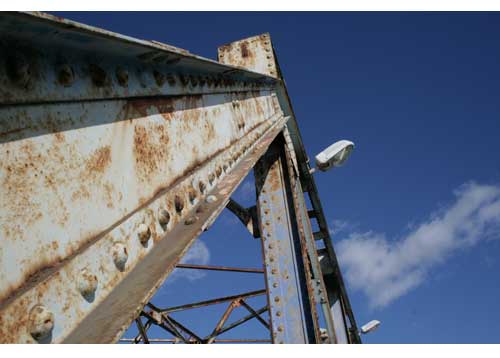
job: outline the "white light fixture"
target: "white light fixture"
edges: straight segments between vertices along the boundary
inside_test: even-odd
[[[365,334],[369,333],[374,331],[380,326],[381,322],[377,320],[373,320],[369,322],[361,327],[360,333]]]
[[[341,140],[336,142],[324,150],[315,157],[316,167],[320,170],[324,172],[334,167],[338,167],[344,164],[350,155],[354,147],[354,143],[350,141],[346,140]],[[312,174],[316,169],[311,169]]]

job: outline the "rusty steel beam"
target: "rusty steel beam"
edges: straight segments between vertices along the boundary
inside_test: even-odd
[[[264,320],[257,311],[256,311],[248,304],[242,299],[239,301],[241,305],[242,306],[250,312],[250,313],[254,315],[257,320],[268,329],[270,329],[269,323]]]
[[[266,306],[256,311],[255,312],[243,317],[240,319],[231,323],[224,327],[220,329],[219,334],[219,335],[228,331],[254,318],[257,318],[261,314],[269,310],[269,306]]]
[[[148,321],[143,326],[140,316],[136,321],[138,327],[139,333],[133,340],[134,343],[140,343],[141,339],[145,343],[150,343],[152,339],[146,334],[153,324],[162,328],[176,338],[176,342],[191,343],[199,343],[210,344],[215,342],[218,336],[228,331],[237,327],[253,318],[258,320],[268,329],[270,328],[268,323],[260,315],[268,310],[268,307],[266,306],[256,311],[240,297],[235,297],[229,304],[211,333],[204,338],[200,337],[187,327],[176,320],[170,315],[162,311],[150,303],[146,305],[152,310],[148,311],[141,311],[141,316],[145,317]],[[250,314],[242,318],[227,325],[225,325],[234,309],[240,306],[244,307]],[[188,337],[184,337],[183,333],[187,333]],[[248,295],[245,297],[253,297]]]
[[[236,299],[230,303],[219,320],[216,326],[213,331],[204,341],[205,343],[209,344],[214,342],[216,336],[218,336],[225,323],[229,318],[234,309],[239,306],[239,299]]]
[[[258,238],[260,237],[257,215],[256,214],[256,208],[255,206],[248,208],[243,207],[231,198],[227,204],[226,208],[234,214],[241,222],[247,229],[253,237]]]
[[[228,65],[194,55],[185,50],[154,41],[144,41],[42,13],[2,13],[0,20],[0,31],[2,35],[0,49],[4,66],[0,66],[0,102],[6,104],[35,103],[94,100],[173,95],[195,95],[270,89],[275,85],[276,79],[262,74]]]
[[[142,339],[143,340],[145,344],[149,344],[149,340],[144,326],[140,317],[139,317],[135,319],[135,320],[137,327]]]
[[[308,259],[304,254],[304,247],[297,223],[298,219],[293,204],[293,194],[288,169],[288,164],[284,149],[284,141],[282,137],[278,137],[263,157],[258,162],[254,170],[257,195],[257,211],[260,226],[262,249],[265,265],[265,274],[268,293],[268,304],[270,308],[272,338],[274,343],[315,343],[319,341],[319,324],[315,309],[314,298],[310,289],[311,284],[308,269]]]
[[[264,269],[244,268],[230,267],[220,266],[206,265],[184,264],[178,264],[177,263],[176,268],[191,269],[196,269],[216,271],[234,272],[249,273],[264,273]]]

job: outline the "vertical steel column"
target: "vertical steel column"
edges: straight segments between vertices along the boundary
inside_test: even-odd
[[[345,320],[344,313],[344,309],[339,287],[334,275],[328,274],[323,276],[326,285],[328,298],[329,303],[332,316],[335,318],[334,325],[337,342],[341,344],[345,344],[349,343],[349,331]]]
[[[331,310],[327,294],[327,290],[321,268],[307,207],[305,202],[304,193],[299,176],[298,166],[293,145],[287,127],[283,131],[286,146],[285,149],[286,158],[288,163],[288,170],[292,188],[294,206],[298,221],[297,222],[300,237],[302,241],[303,255],[310,265],[310,271],[308,277],[312,277],[309,286],[309,291],[314,303],[319,303],[324,320],[326,331],[328,338],[327,343],[337,343],[336,331],[333,320],[335,316]],[[313,307],[313,314],[317,315],[316,307]]]
[[[310,278],[307,271],[308,267],[303,254],[303,247],[297,225],[297,218],[294,208],[293,195],[285,152],[283,137],[279,136],[269,148],[267,152],[254,167],[257,193],[257,207],[265,267],[265,272],[271,321],[272,338],[274,343],[319,343],[319,329],[315,309],[309,289]]]

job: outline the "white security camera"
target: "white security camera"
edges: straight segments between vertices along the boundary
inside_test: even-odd
[[[320,153],[315,157],[316,162],[316,166],[319,170],[323,171],[327,171],[333,167],[337,167],[342,165],[348,158],[354,148],[354,143],[350,141],[346,140],[340,140],[330,146]]]

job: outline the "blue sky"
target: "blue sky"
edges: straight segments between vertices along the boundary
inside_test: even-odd
[[[500,14],[488,13],[83,13],[59,13],[60,16],[140,38],[159,41],[178,46],[205,57],[215,58],[217,46],[263,32],[271,34],[294,106],[307,151],[311,157],[333,141],[345,138],[356,142],[356,148],[349,162],[340,169],[315,175],[326,215],[329,220],[357,319],[360,324],[375,318],[383,322],[379,330],[363,338],[366,343],[498,343],[500,327],[500,288],[498,276],[500,268],[500,69]],[[260,249],[257,241],[251,238],[230,214],[224,213],[190,255],[201,263],[255,267],[260,264]],[[254,274],[209,273],[205,276],[191,274],[175,273],[154,299],[157,304],[168,305],[214,297],[218,293],[230,294],[263,287],[262,277]],[[213,310],[189,312],[177,318],[206,334],[222,312]],[[256,321],[225,337],[264,338],[265,332]],[[248,180],[236,195],[241,202],[250,206],[254,195]],[[257,309],[263,300],[250,301]]]

